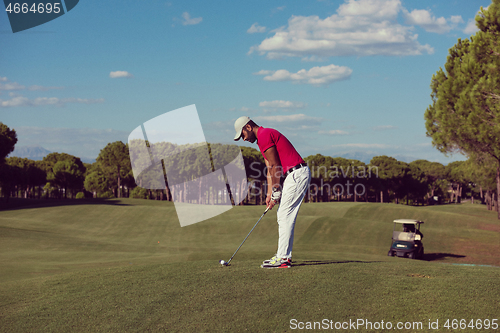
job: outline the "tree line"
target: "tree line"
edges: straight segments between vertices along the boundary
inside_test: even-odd
[[[13,150],[17,140],[16,132],[0,122],[0,184],[2,197],[7,201],[10,197],[43,199],[58,198],[118,198],[125,197],[186,202],[196,199],[198,203],[211,204],[227,203],[227,198],[209,185],[195,182],[197,195],[204,198],[193,198],[186,189],[186,183],[201,179],[205,175],[228,165],[241,152],[243,162],[234,166],[247,173],[242,182],[231,179],[230,172],[226,172],[224,181],[231,183],[233,202],[245,204],[264,204],[267,191],[265,164],[261,153],[254,148],[211,144],[185,145],[181,146],[170,143],[160,143],[149,147],[155,156],[149,156],[148,150],[140,150],[133,147],[142,143],[131,141],[132,148],[120,141],[109,143],[101,151],[93,164],[84,163],[77,157],[64,153],[50,153],[40,161],[16,157],[5,158]],[[496,171],[494,166],[483,163],[480,167],[472,160],[451,163],[446,166],[440,163],[421,160],[406,163],[389,156],[376,156],[367,164],[357,160],[316,154],[304,158],[312,171],[312,183],[305,198],[309,202],[352,201],[403,203],[413,205],[424,205],[449,202],[460,202],[463,197],[479,200],[488,205],[488,209],[496,209]],[[136,169],[142,172],[134,177],[131,161]]]

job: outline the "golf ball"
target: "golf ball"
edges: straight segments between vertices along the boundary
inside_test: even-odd
[[[225,265],[227,263],[223,260],[221,260],[218,262],[222,265]]]

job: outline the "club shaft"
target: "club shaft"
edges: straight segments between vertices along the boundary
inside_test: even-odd
[[[237,249],[232,256],[228,261],[227,263],[228,265],[238,251],[239,250],[250,235],[257,225],[268,211],[269,210],[269,206],[264,212],[262,215],[250,231],[243,241]]]

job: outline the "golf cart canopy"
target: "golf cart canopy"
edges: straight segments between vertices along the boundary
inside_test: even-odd
[[[408,219],[397,219],[392,222],[396,223],[407,224],[412,224],[417,225],[422,224],[425,222],[416,220]]]

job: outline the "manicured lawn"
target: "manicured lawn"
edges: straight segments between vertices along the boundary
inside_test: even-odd
[[[259,267],[261,261],[272,256],[277,244],[277,226],[273,210],[265,216],[228,267],[219,266],[218,260],[230,257],[263,212],[263,206],[236,207],[224,214],[194,225],[180,228],[172,203],[129,199],[118,200],[49,202],[29,201],[14,202],[15,209],[0,210],[0,324],[3,332],[130,332],[160,331],[189,332],[289,331],[321,322],[322,328],[337,323],[369,321],[373,323],[412,323],[410,332],[427,331],[429,323],[439,321],[440,331],[455,331],[444,328],[447,319],[466,319],[468,325],[471,319],[500,319],[500,287],[500,263],[500,225],[494,212],[488,212],[484,206],[467,204],[427,207],[366,203],[329,203],[303,204],[295,231],[294,268],[282,270],[264,270]],[[392,222],[396,218],[413,218],[426,221],[422,228],[426,257],[422,261],[387,257],[391,239]],[[385,331],[360,326],[354,329],[350,331]],[[469,326],[459,332],[478,332]]]

